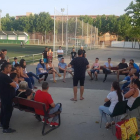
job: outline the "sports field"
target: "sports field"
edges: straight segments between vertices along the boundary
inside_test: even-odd
[[[3,49],[7,49],[8,53],[8,56],[11,57],[15,57],[27,55],[33,54],[42,53],[45,47],[46,46],[36,45],[25,45],[25,48],[21,48],[21,46],[20,45],[10,44],[0,44],[0,50]],[[48,46],[51,47],[52,49],[52,46]]]

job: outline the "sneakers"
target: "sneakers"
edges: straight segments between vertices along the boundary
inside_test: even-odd
[[[123,81],[119,82],[121,84],[127,83],[127,80],[121,80]]]
[[[16,131],[16,130],[9,128],[7,129],[3,129],[3,133],[12,133]]]
[[[59,124],[56,122],[51,122],[50,124],[51,128],[53,126],[57,127]]]
[[[42,123],[44,123],[45,119],[43,117]],[[47,124],[51,123],[47,120],[46,123]]]

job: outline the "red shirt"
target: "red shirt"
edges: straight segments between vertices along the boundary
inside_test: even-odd
[[[43,103],[47,104],[46,105],[46,106],[48,110],[50,106],[48,106],[54,102],[50,94],[46,92],[44,92],[40,90],[38,90],[35,95],[34,101],[35,101]],[[44,115],[44,112],[41,110],[35,109],[36,114],[41,115],[45,116]]]

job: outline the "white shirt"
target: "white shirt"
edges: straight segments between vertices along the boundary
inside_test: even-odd
[[[108,99],[110,100],[111,104],[109,108],[109,110],[112,114],[114,109],[114,108],[118,102],[118,96],[116,91],[111,91],[107,96]]]
[[[57,50],[57,53],[62,53],[63,55],[63,50]]]
[[[109,68],[109,63],[107,62],[103,64],[105,65],[108,70]],[[111,63],[110,62],[110,66],[113,67],[113,64]]]
[[[131,108],[135,100],[140,96],[140,90],[138,89],[137,89],[139,93],[139,95],[136,97],[130,96],[132,97],[128,98],[128,100],[127,105]]]

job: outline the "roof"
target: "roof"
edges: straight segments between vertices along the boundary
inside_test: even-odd
[[[17,35],[12,31],[2,31],[8,35]]]
[[[18,31],[14,31],[15,34],[20,35],[25,35],[25,33],[23,32]]]
[[[0,35],[7,35],[2,31],[0,31]]]

